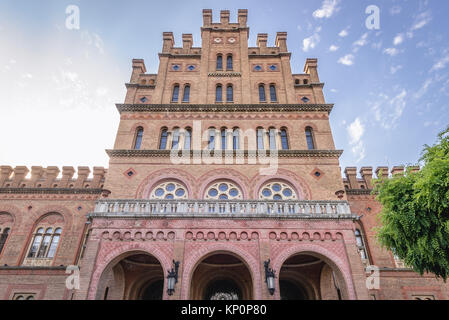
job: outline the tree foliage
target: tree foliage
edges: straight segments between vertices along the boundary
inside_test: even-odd
[[[380,216],[381,225],[377,230],[377,236],[381,245],[395,253],[408,266],[412,268],[421,275],[426,272],[434,273],[437,278],[443,278],[445,282],[449,275],[449,127],[439,134],[437,143],[432,146],[425,145],[420,160],[424,165],[420,171],[414,173],[409,170],[403,175],[396,175],[390,179],[376,180],[374,190],[377,195],[377,199],[383,206]]]

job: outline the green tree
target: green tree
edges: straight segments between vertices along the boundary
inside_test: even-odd
[[[437,143],[432,146],[425,145],[420,161],[424,163],[421,171],[413,173],[409,170],[403,175],[396,175],[389,179],[379,179],[375,181],[374,193],[377,193],[377,200],[384,206],[379,216],[381,224],[377,229],[377,236],[380,243],[383,247],[392,251],[410,267],[421,275],[426,272],[433,273],[439,278],[447,279],[449,274],[449,127],[439,134]]]

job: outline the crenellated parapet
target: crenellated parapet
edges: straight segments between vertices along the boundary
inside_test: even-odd
[[[372,183],[373,179],[385,179],[393,176],[399,174],[404,174],[406,170],[410,169],[412,172],[416,172],[420,170],[420,166],[411,166],[407,167],[401,166],[393,166],[391,169],[387,166],[380,166],[373,170],[373,167],[362,167],[358,170],[359,176],[357,174],[357,167],[346,167],[344,172],[345,176],[343,179],[343,183],[346,190],[355,190],[359,191],[364,190],[370,190],[374,187]]]
[[[94,177],[89,177],[91,170],[89,167],[78,167],[76,171],[72,166],[66,166],[62,167],[62,172],[57,166],[49,166],[45,168],[40,166],[32,166],[31,170],[25,166],[17,166],[14,168],[10,166],[0,166],[0,189],[14,189],[12,188],[22,189],[102,189],[104,182],[107,169],[100,167],[94,167],[92,173]],[[78,173],[75,179],[75,173]]]

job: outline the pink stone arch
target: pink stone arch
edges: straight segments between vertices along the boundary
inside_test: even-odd
[[[288,258],[298,254],[309,254],[323,259],[334,271],[339,272],[343,279],[350,300],[356,300],[356,295],[353,282],[351,275],[351,270],[347,259],[343,259],[327,249],[319,245],[305,243],[307,244],[300,244],[294,245],[282,251],[273,259],[272,264],[273,269],[280,273],[282,266]],[[280,294],[279,290],[275,290],[275,297],[280,300]],[[277,277],[277,289],[279,289],[279,277]]]
[[[171,267],[172,263],[170,259],[158,248],[154,246],[145,246],[144,244],[136,243],[121,245],[120,247],[116,248],[108,253],[104,258],[97,262],[94,272],[92,274],[90,286],[89,285],[88,298],[90,300],[94,300],[96,295],[99,283],[101,276],[105,270],[110,264],[119,262],[122,256],[126,254],[132,255],[131,254],[141,253],[150,254],[159,261],[163,270],[163,275],[167,274],[167,267]],[[164,300],[168,298],[165,289],[163,297]],[[164,289],[165,287],[165,280],[164,282]]]
[[[256,258],[251,255],[248,251],[240,248],[236,245],[232,245],[227,243],[216,243],[212,244],[208,243],[207,245],[199,249],[188,255],[185,255],[184,265],[183,268],[182,277],[181,300],[190,300],[189,294],[192,276],[198,264],[207,256],[214,252],[221,253],[228,253],[237,257],[244,263],[250,272],[253,286],[253,299],[258,300],[262,299],[261,277],[261,270],[260,264]]]
[[[204,194],[208,187],[213,183],[217,181],[223,180],[227,180],[232,182],[241,188],[243,199],[248,199],[249,194],[248,189],[248,179],[238,171],[231,169],[216,169],[208,172],[200,177],[197,181],[202,181],[198,191],[197,195],[199,199],[204,199]]]
[[[151,192],[156,185],[164,181],[169,180],[176,180],[183,184],[187,188],[188,194],[190,199],[194,198],[194,193],[191,187],[196,184],[195,178],[187,172],[183,170],[177,169],[162,169],[152,173],[145,178],[143,180],[137,189],[136,195],[136,199],[148,199]]]
[[[312,195],[311,190],[307,183],[303,179],[299,177],[294,173],[288,170],[279,168],[277,171],[276,175],[270,176],[265,176],[257,175],[251,180],[251,184],[253,188],[252,192],[254,199],[258,199],[259,192],[261,187],[266,183],[272,180],[283,180],[291,185],[295,190],[298,196],[299,200],[312,200]]]

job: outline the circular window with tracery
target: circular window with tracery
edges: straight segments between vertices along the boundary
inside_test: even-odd
[[[293,188],[288,184],[283,182],[277,181],[273,181],[275,182],[270,182],[264,185],[261,189],[259,193],[259,199],[264,200],[294,200],[298,199],[297,195]]]
[[[169,181],[160,184],[156,187],[153,190],[150,195],[150,199],[165,199],[169,200],[176,199],[187,199],[188,196],[186,188],[181,184],[177,182],[173,181]]]
[[[221,181],[213,184],[207,189],[205,195],[205,199],[231,200],[239,200],[243,199],[241,190],[238,186],[231,182],[225,181]]]

